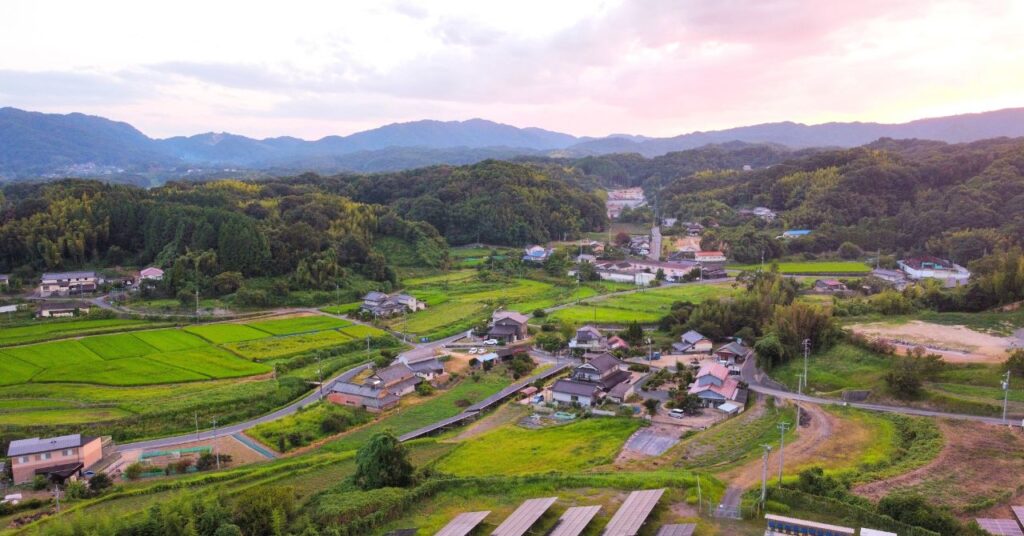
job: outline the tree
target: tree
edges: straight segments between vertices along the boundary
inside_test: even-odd
[[[99,493],[113,486],[113,482],[107,474],[100,472],[89,479],[89,487],[92,492]]]
[[[901,398],[915,398],[920,394],[922,385],[921,371],[916,362],[916,359],[911,357],[895,358],[892,367],[885,377],[886,384],[893,393],[895,395]]]
[[[762,367],[769,370],[782,363],[785,359],[786,351],[775,333],[768,333],[754,344],[754,348],[759,359],[758,363]]]
[[[649,398],[644,400],[643,404],[647,411],[649,415],[653,416],[657,413],[660,403],[657,399]]]
[[[565,344],[565,340],[558,332],[543,332],[535,336],[535,344],[542,349],[549,352],[554,352],[560,350]]]
[[[567,274],[570,264],[567,254],[563,251],[555,250],[544,262],[543,266],[545,271],[550,275],[563,277]]]
[[[949,512],[936,507],[931,504],[921,495],[897,493],[893,492],[882,498],[878,504],[878,512],[909,525],[921,527],[945,535],[954,535],[961,532],[959,523]]]
[[[855,244],[847,241],[842,243],[839,248],[838,251],[839,256],[844,259],[856,259],[863,256],[863,252],[861,248]]]
[[[286,486],[262,486],[241,492],[235,504],[232,514],[232,519],[244,535],[263,535],[284,536],[283,527],[295,514],[297,510],[295,498],[296,494],[294,488]]]
[[[376,434],[358,450],[356,457],[357,468],[354,477],[355,483],[363,490],[377,489],[383,487],[404,487],[411,484],[414,469],[404,447],[390,431],[384,431]]]
[[[627,326],[627,328],[622,335],[622,338],[631,344],[638,344],[642,342],[644,337],[643,329],[638,322],[634,321]]]
[[[666,275],[663,269],[659,267],[655,274],[655,280],[658,281],[663,281],[666,279]]]
[[[577,265],[577,273],[580,280],[585,282],[590,281],[599,281],[601,278],[599,273],[595,265],[589,262],[582,262]]]
[[[614,244],[619,247],[624,247],[629,245],[631,241],[631,238],[629,234],[624,232],[620,232],[615,235],[614,240]]]
[[[1016,349],[1009,356],[1005,364],[1007,370],[1010,371],[1011,375],[1020,378],[1024,377],[1024,349]]]

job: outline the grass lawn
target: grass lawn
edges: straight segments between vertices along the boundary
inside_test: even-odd
[[[342,315],[353,313],[359,310],[362,303],[362,301],[357,302],[353,302],[337,305],[323,307],[319,309],[326,313]]]
[[[143,320],[123,319],[97,319],[95,320],[34,320],[31,324],[7,326],[0,327],[0,346],[6,346],[44,341],[64,337],[79,336],[152,327],[157,327],[161,325]]]
[[[569,473],[581,471],[612,462],[626,440],[640,425],[640,420],[627,418],[591,418],[569,424],[535,430],[522,428],[514,424],[507,425],[467,441],[440,462],[438,468],[442,471],[460,476],[481,475],[516,475],[554,471]],[[501,452],[502,456],[493,456],[497,452]]]
[[[870,267],[862,262],[852,261],[806,261],[802,262],[777,262],[779,272],[786,274],[805,274],[809,275],[820,274],[865,274],[871,271]],[[726,266],[727,269],[753,271],[761,269],[761,264],[749,264],[745,265],[731,264]],[[770,269],[771,263],[765,263],[764,270]]]
[[[849,344],[838,344],[825,352],[813,355],[808,361],[808,393],[837,394],[843,390],[863,390],[876,389],[884,383],[884,377],[890,368],[892,359]],[[795,389],[798,377],[803,373],[803,359],[795,359],[771,371],[771,377]]]
[[[287,451],[304,446],[319,439],[338,433],[357,425],[370,421],[373,418],[371,414],[362,410],[350,408],[327,402],[320,402],[303,408],[297,412],[284,418],[260,425],[248,431],[247,435],[274,449]]]
[[[270,359],[287,357],[313,350],[337,346],[353,340],[353,338],[340,332],[328,330],[305,334],[261,339],[248,341],[225,344],[224,348],[252,360],[261,361]]]
[[[376,422],[352,432],[324,445],[324,450],[337,451],[354,450],[358,448],[377,432],[389,429],[397,436],[417,429],[427,424],[459,414],[464,407],[456,404],[457,401],[467,401],[471,404],[479,401],[499,391],[512,382],[507,376],[491,373],[480,376],[479,382],[469,378],[464,378],[455,386],[450,389],[437,393],[428,400],[416,400],[417,395],[409,395],[398,409],[383,416]]]
[[[351,322],[327,316],[316,315],[254,322],[250,322],[246,325],[274,335],[287,335],[334,329],[349,326]]]
[[[242,324],[222,323],[210,324],[191,326],[184,329],[215,344],[220,344],[252,340],[270,337],[268,333]]]

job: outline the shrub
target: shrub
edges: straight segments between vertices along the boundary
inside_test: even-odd
[[[124,473],[125,477],[129,480],[135,480],[140,477],[144,470],[144,465],[138,462],[136,462],[129,465],[125,468]]]
[[[861,248],[852,242],[843,242],[838,249],[839,256],[844,259],[857,259],[864,255]]]
[[[427,396],[431,395],[434,391],[433,387],[428,381],[424,381],[417,384],[416,389],[417,394],[423,396]]]
[[[89,489],[95,493],[100,493],[113,486],[113,482],[109,476],[105,473],[99,473],[89,479]]]
[[[387,487],[404,487],[412,484],[413,466],[408,459],[407,452],[402,444],[388,430],[374,435],[369,441],[358,450],[356,457],[357,470],[353,478],[357,485],[364,490],[369,490]]]
[[[48,481],[46,477],[42,475],[35,475],[32,482],[32,489],[36,491],[40,491],[46,488],[48,484]]]
[[[232,457],[227,454],[219,454],[217,455],[207,452],[200,456],[195,465],[196,465],[197,470],[202,471],[213,469],[217,467],[217,460],[219,459],[222,467],[228,464],[232,461]]]
[[[89,494],[88,488],[85,482],[81,480],[75,480],[68,483],[65,488],[66,496],[70,499],[81,499],[86,498]]]

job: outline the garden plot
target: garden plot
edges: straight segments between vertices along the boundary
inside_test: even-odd
[[[237,354],[256,361],[287,357],[309,351],[337,346],[355,340],[351,336],[335,331],[321,331],[308,334],[268,338],[256,340],[225,344],[224,347]]]

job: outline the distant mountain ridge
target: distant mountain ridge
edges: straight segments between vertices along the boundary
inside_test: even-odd
[[[169,174],[196,167],[374,172],[445,163],[466,165],[483,159],[541,155],[574,157],[619,153],[636,153],[648,157],[732,141],[777,144],[796,149],[812,147],[854,147],[883,138],[914,138],[956,143],[998,137],[1024,137],[1024,107],[927,119],[898,124],[852,122],[812,125],[790,122],[769,123],[707,132],[694,132],[662,139],[622,134],[592,139],[538,128],[522,128],[481,119],[461,121],[426,120],[391,124],[346,136],[329,136],[313,141],[290,137],[258,139],[227,133],[210,133],[161,139],[151,139],[127,123],[81,114],[48,114],[0,107],[0,177],[29,177],[69,173],[82,175],[163,170]]]

